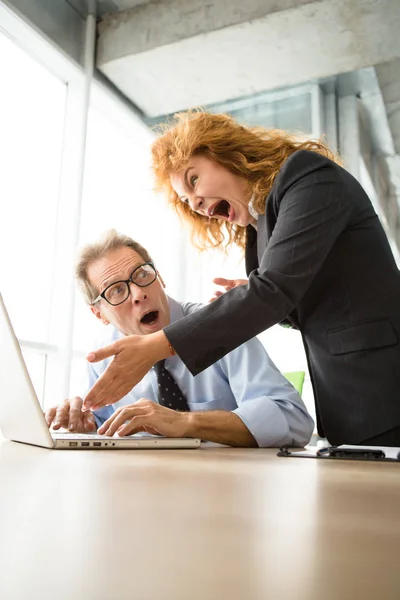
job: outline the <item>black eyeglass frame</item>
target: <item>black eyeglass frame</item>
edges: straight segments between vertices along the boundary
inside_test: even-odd
[[[136,267],[132,272],[128,280],[119,280],[112,283],[104,289],[102,293],[93,301],[93,305],[102,299],[112,306],[118,306],[125,302],[129,298],[130,294],[130,283],[142,288],[147,287],[153,283],[157,278],[157,271],[155,265],[151,262],[146,262]],[[111,303],[105,296],[107,290],[119,283],[123,283],[126,284],[128,290],[128,294],[126,298],[120,302],[116,304]],[[135,272],[145,266],[151,266],[154,271],[154,278],[151,282],[141,285],[133,280],[132,278]]]

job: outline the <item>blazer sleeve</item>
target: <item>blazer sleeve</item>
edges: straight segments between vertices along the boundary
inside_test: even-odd
[[[351,219],[352,203],[346,188],[345,171],[328,159],[314,152],[298,151],[285,161],[267,201],[275,204],[266,208],[277,216],[276,223],[258,268],[250,274],[248,285],[235,288],[200,310],[167,327],[164,331],[175,350],[194,376],[238,346],[286,317],[299,303],[321,267],[335,242],[344,230]]]

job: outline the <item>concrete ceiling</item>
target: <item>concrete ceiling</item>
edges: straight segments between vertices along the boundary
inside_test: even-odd
[[[305,82],[390,61],[400,57],[400,46],[398,36],[400,29],[400,0],[390,0],[231,0],[165,0],[161,2],[151,2],[120,12],[109,14],[100,21],[97,66],[110,80],[148,116],[164,114],[192,106],[214,103],[267,90]],[[121,8],[123,1],[115,3]]]

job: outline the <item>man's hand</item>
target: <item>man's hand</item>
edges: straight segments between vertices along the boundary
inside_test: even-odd
[[[71,432],[78,433],[87,433],[96,431],[96,423],[94,415],[91,411],[86,412],[82,412],[82,406],[83,400],[79,397],[73,397],[56,406],[49,409],[45,412],[45,418],[49,429],[52,425],[54,430],[58,430],[61,428],[67,429]]]
[[[109,357],[115,356],[91,389],[84,400],[83,411],[95,409],[115,403],[129,393],[132,389],[146,374],[155,363],[164,358],[170,356],[169,342],[162,330],[148,335],[129,335],[117,341],[112,344],[87,355],[87,360],[92,363],[97,362]]]
[[[224,287],[225,291],[223,292],[219,290],[215,291],[213,296],[210,298],[209,302],[213,301],[222,295],[226,292],[232,289],[241,285],[246,285],[249,281],[245,279],[236,279],[234,280],[222,278],[215,278],[211,281],[217,285]]]
[[[190,413],[184,412],[180,412],[167,408],[147,399],[142,398],[136,403],[119,408],[114,413],[98,430],[98,434],[104,434],[108,436],[112,436],[116,433],[120,436],[130,435],[139,432],[146,432],[155,435],[162,435],[166,437],[185,437],[187,429],[188,416]]]
[[[228,445],[243,447],[257,447],[257,442],[239,416],[229,411],[207,411],[179,412],[162,406],[150,400],[142,398],[136,403],[119,408],[99,429],[97,433],[111,436],[116,433],[120,436],[129,435],[140,432],[145,432],[155,435],[162,435],[166,437],[183,437],[198,438]]]

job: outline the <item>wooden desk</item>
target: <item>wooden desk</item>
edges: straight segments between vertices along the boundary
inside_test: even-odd
[[[207,447],[194,451],[51,451],[4,441],[0,446],[0,596],[2,600],[242,600],[400,600],[400,465],[390,464],[277,458],[274,450],[238,449]]]

